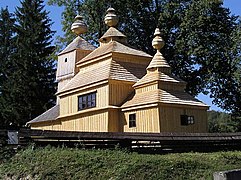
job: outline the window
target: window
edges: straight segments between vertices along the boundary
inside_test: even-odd
[[[92,92],[94,93],[90,93],[85,95],[78,96],[78,111],[89,108],[96,107],[96,92]]]
[[[196,122],[194,120],[194,116],[182,115],[181,116],[181,125],[183,126],[192,125]]]
[[[129,128],[134,127],[136,127],[136,114],[129,114]]]
[[[67,62],[67,58],[65,58],[65,62]]]

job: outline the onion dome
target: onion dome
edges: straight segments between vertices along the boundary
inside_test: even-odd
[[[159,28],[156,28],[155,31],[154,36],[155,36],[152,42],[152,44],[153,48],[158,50],[159,51],[164,47],[165,43],[161,36],[161,34]]]
[[[161,53],[160,50],[164,47],[165,43],[161,36],[161,34],[159,28],[156,28],[154,35],[155,36],[152,42],[152,44],[153,48],[157,50],[157,51],[152,60],[147,68],[147,70],[151,69],[152,68],[167,68],[169,69],[170,67]]]
[[[116,26],[118,22],[118,18],[116,14],[115,13],[115,9],[110,7],[110,8],[107,9],[107,13],[104,20],[106,25],[109,25],[107,26],[112,27]]]
[[[127,37],[125,35],[115,28],[118,22],[118,17],[115,13],[115,9],[113,8],[108,8],[106,12],[108,12],[107,13],[104,19],[105,24],[109,26],[109,28],[101,38],[99,39],[100,45],[105,44],[106,44],[112,41],[116,41],[120,42],[124,44],[127,44]]]
[[[75,20],[71,27],[72,33],[73,31],[76,35],[80,36],[79,35],[87,32],[87,26],[83,20],[83,17],[79,15],[78,14],[75,18]]]

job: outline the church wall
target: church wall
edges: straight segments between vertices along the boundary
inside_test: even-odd
[[[70,78],[66,79],[64,79],[59,82],[58,83],[58,91],[59,91],[72,79]]]
[[[95,61],[91,63],[87,62],[90,63],[86,65],[85,63],[85,65],[81,64],[77,66],[78,72],[84,73],[84,72],[92,70],[98,68],[103,67],[101,68],[105,67],[105,69],[102,69],[106,71],[106,70],[108,71],[111,61],[111,59],[108,55],[108,57],[104,58],[99,61]]]
[[[141,109],[130,111],[123,112],[121,116],[121,120],[123,124],[123,131],[126,132],[134,132],[153,133],[159,133],[160,131],[159,115],[158,111],[158,107],[152,107],[154,108],[149,108]],[[132,114],[136,114],[136,127],[129,127],[129,115]]]
[[[58,56],[58,63],[56,75],[56,79],[58,83],[58,91],[59,91],[70,81],[73,76],[74,78],[75,72],[75,67],[76,55],[76,51],[72,51],[74,52],[71,52]]]
[[[207,110],[204,108],[193,107],[189,106],[184,106],[181,105],[177,106],[159,106],[161,125],[161,132],[197,132],[195,133],[207,132],[208,127],[207,126]],[[194,117],[194,124],[185,126],[181,125],[181,115],[195,116]]]
[[[95,108],[107,107],[108,106],[109,98],[108,93],[109,95],[109,90],[108,85],[101,85],[103,86],[96,87],[86,90],[76,92],[70,95],[65,96],[60,98],[60,116],[71,114],[79,112],[78,109],[78,96],[83,95],[94,92],[96,92],[96,106]],[[85,110],[80,110],[83,111]]]
[[[103,110],[88,113],[84,113],[67,117],[63,118],[62,118],[56,122],[51,122],[35,123],[31,124],[31,129],[51,130],[62,131],[77,131],[96,132],[108,132],[108,127],[109,129],[108,122],[108,118],[109,114],[107,109]],[[113,126],[111,130],[110,128],[110,132],[114,130]]]
[[[74,116],[67,117],[62,119],[61,122],[62,126],[62,130],[71,131],[77,131],[96,132],[107,132],[108,130],[108,111],[106,110],[102,110],[104,111],[93,112],[81,114]]]
[[[77,53],[76,56],[77,57],[76,60],[77,58],[76,62],[80,61],[80,60],[92,52],[91,50],[83,50],[77,49],[76,52]]]
[[[75,71],[76,52],[77,51],[74,51],[58,56],[58,66],[56,75],[57,77],[57,81],[62,78],[65,78],[63,77],[71,74],[74,75]]]
[[[114,105],[118,106],[123,103],[123,102],[134,90],[134,88],[132,87],[134,83],[126,83],[122,81],[115,81],[111,80],[109,84],[109,103],[110,105]]]
[[[119,109],[110,109],[108,113],[108,132],[121,132],[123,128],[121,126],[119,119],[119,113],[120,113]]]
[[[171,90],[176,91],[184,91],[184,90],[186,87],[185,83],[181,84],[180,83],[176,84],[178,83],[164,82],[159,82],[158,85],[159,89]]]
[[[55,130],[57,131],[62,130],[60,121],[53,121],[51,122],[46,122],[32,123],[31,125],[31,129],[35,129],[48,130]]]
[[[136,93],[141,93],[154,90],[157,89],[158,89],[158,84],[153,84],[151,85],[150,85],[136,89]]]
[[[123,62],[135,63],[135,64],[143,66],[146,68],[149,64],[151,60],[151,56],[150,58],[146,57],[137,56],[131,55],[126,56],[125,54],[121,53],[114,52],[112,56],[113,60]]]

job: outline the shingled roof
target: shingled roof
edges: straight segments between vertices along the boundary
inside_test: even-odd
[[[207,107],[207,105],[196,99],[187,93],[183,91],[177,91],[165,90],[158,89],[154,90],[141,93],[135,94],[134,96],[130,97],[131,98],[120,107],[124,108],[136,106],[149,104],[154,103],[159,103],[174,104],[178,104],[196,106],[200,106]]]
[[[90,50],[92,51],[96,49],[97,48],[79,36],[77,36],[65,49],[58,54],[59,55],[61,55],[68,52],[78,49],[86,50]]]
[[[150,83],[156,81],[162,81],[174,83],[186,83],[186,82],[175,76],[171,74],[166,74],[162,72],[157,72],[153,73],[148,73],[136,83],[133,87],[135,87],[145,84]]]
[[[152,56],[142,51],[134,49],[119,42],[115,41],[111,41],[110,43],[104,44],[96,49],[88,55],[79,61],[78,64],[88,61],[101,56],[111,53],[116,52],[114,53],[119,53],[131,55],[144,57],[151,58]]]
[[[157,52],[154,56],[151,62],[147,68],[147,69],[154,68],[158,68],[163,67],[170,68],[169,64],[168,64],[162,54],[158,51]]]
[[[143,77],[135,84],[133,86],[135,89],[142,88],[142,85],[149,86],[153,82],[157,83],[159,81],[172,85],[174,82],[177,86],[181,86],[175,90],[169,89],[164,86],[158,87],[157,89],[144,92],[136,92],[134,95],[130,96],[128,101],[124,103],[121,107],[124,108],[128,107],[132,107],[154,103],[177,104],[182,105],[199,106],[208,107],[207,105],[196,99],[184,91],[185,86],[186,82],[178,78],[171,74],[171,68],[163,56],[160,52],[160,49],[164,46],[164,42],[160,36],[159,28],[155,32],[155,37],[152,43],[153,47],[158,50],[155,55],[152,59],[147,69],[147,74]]]
[[[80,72],[75,75],[70,81],[70,82],[65,85],[57,94],[58,94],[71,90],[78,88],[95,83],[100,81],[105,80],[109,78],[110,68],[110,61],[106,61],[105,63],[101,63],[98,67],[95,67],[84,72]]]
[[[126,38],[126,36],[115,28],[114,27],[110,27],[106,32],[99,40],[101,43],[104,39],[112,37]]]
[[[56,119],[59,115],[59,105],[56,105],[54,106],[45,112],[34,119],[28,122],[27,124],[37,123],[42,122],[48,121],[52,121],[56,120]]]
[[[145,72],[145,66],[136,64],[134,63],[129,63],[125,62],[117,61],[111,59],[106,61],[99,64],[99,66],[95,66],[92,68],[84,72],[80,72],[74,77],[70,81],[63,89],[56,94],[60,94],[65,92],[72,90],[83,87],[87,85],[91,85],[91,84],[110,79],[115,80],[122,80],[131,82],[135,83],[136,82],[142,77],[144,76]]]

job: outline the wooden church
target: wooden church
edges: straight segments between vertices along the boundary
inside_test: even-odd
[[[110,27],[107,31],[99,40],[100,45],[97,49],[79,36],[87,31],[87,27],[80,15],[76,17],[71,29],[77,36],[58,56],[58,62],[56,79],[58,83],[57,100],[57,104],[52,108],[45,112],[28,123],[32,129],[71,131],[100,132],[141,132],[146,133],[175,132],[207,132],[207,112],[208,106],[194,98],[184,91],[186,83],[180,79],[172,75],[170,67],[160,52],[160,49],[164,46],[164,42],[160,35],[158,27],[155,31],[152,45],[157,51],[154,57],[142,51],[130,47],[127,42],[127,37],[115,28],[118,22],[118,19],[113,8],[109,8],[105,17],[105,23]]]

